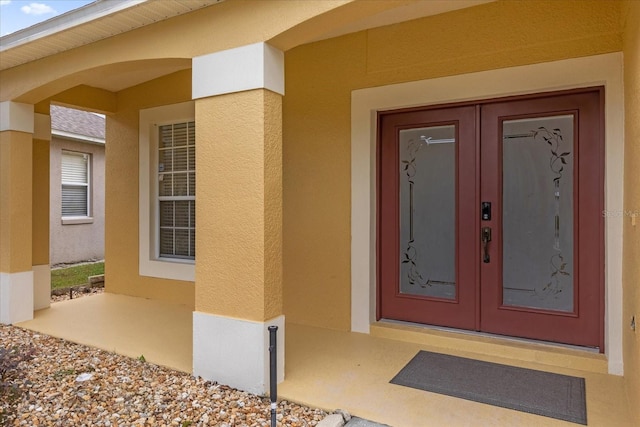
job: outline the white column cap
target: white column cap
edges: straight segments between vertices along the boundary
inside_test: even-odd
[[[19,103],[11,101],[0,102],[0,131],[17,131],[29,133],[34,133],[34,106],[30,104]]]
[[[284,95],[284,53],[265,43],[262,42],[200,56],[193,59],[192,68],[192,98],[195,99],[262,88]]]

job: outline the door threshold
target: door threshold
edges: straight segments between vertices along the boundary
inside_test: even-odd
[[[435,325],[428,325],[411,322],[400,321],[391,319],[381,319],[381,322],[385,323],[410,326],[419,329],[424,329],[447,332],[464,335],[479,337],[493,338],[499,340],[509,341],[517,343],[526,343],[536,345],[550,346],[556,348],[562,348],[599,354],[599,348],[579,346],[575,345],[559,343],[548,341],[531,339],[495,334],[485,332],[460,329]]]
[[[384,319],[374,323],[370,327],[370,334],[373,336],[425,345],[447,352],[453,351],[458,352],[462,351],[485,356],[497,357],[518,362],[528,362],[563,368],[567,368],[591,372],[608,374],[608,363],[605,355],[600,353],[598,349],[590,348],[497,335],[481,332],[454,329],[450,328]]]

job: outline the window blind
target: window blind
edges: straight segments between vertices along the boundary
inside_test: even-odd
[[[62,152],[61,165],[62,197],[62,217],[79,216],[89,216],[88,205],[88,161],[89,155],[81,153]]]
[[[63,152],[62,157],[62,184],[87,184],[87,159],[88,155],[82,154]]]
[[[159,255],[165,257],[195,259],[195,126],[195,122],[186,122],[159,126],[158,169],[158,173],[159,243]]]

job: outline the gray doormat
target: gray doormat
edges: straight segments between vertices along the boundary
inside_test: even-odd
[[[586,425],[585,380],[581,378],[521,368],[424,351],[420,351],[390,382],[395,384],[521,411]]]

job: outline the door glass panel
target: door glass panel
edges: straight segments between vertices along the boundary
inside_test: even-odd
[[[455,125],[448,125],[404,130],[400,131],[399,155],[400,165],[399,171],[400,257],[400,293],[440,298],[455,299],[456,295],[455,255],[456,183],[456,170]]]
[[[574,136],[572,115],[565,115],[503,122],[503,219],[503,305],[572,312],[574,296],[573,233],[573,206]]]

